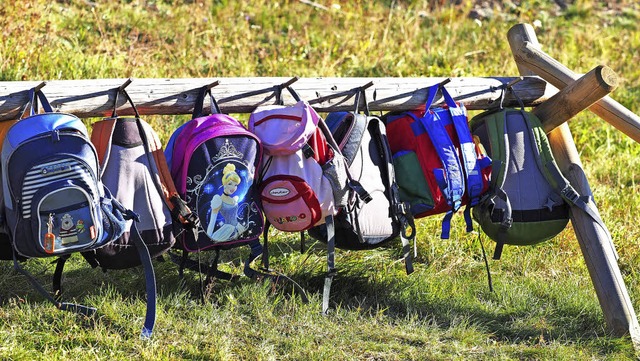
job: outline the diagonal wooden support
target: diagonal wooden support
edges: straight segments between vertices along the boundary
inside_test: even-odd
[[[617,336],[629,335],[636,349],[640,349],[640,327],[623,278],[618,267],[615,247],[608,231],[603,229],[580,211],[571,211],[572,224],[607,324],[610,331]],[[508,31],[509,43],[520,72],[524,75],[531,75],[533,70],[546,80],[561,89],[574,82],[576,75],[562,83],[554,74],[565,73],[566,68],[557,62],[551,62],[543,57],[531,57],[524,60],[519,55],[523,46],[532,49],[536,49],[541,53],[535,32],[529,24],[517,24]],[[581,195],[591,197],[592,193],[586,177],[574,142],[567,124],[563,123],[548,134],[554,156],[562,172]],[[613,124],[612,118],[621,125],[628,125],[624,129],[634,134],[633,127],[619,117],[609,115],[607,120]],[[633,117],[624,117],[633,121]]]
[[[561,89],[576,80],[579,76],[540,49],[538,43],[524,38],[518,38],[517,33],[511,34],[516,37],[514,45],[511,50],[518,65],[526,67],[559,89]],[[637,142],[640,142],[640,117],[610,97],[606,96],[591,106],[589,110],[621,131]]]

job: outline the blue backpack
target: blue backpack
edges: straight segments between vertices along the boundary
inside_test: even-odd
[[[73,253],[91,251],[104,246],[120,237],[125,229],[125,219],[137,218],[134,213],[125,209],[113,197],[100,180],[99,164],[96,151],[89,139],[87,128],[80,119],[73,115],[54,112],[43,94],[38,88],[30,89],[29,116],[16,122],[8,131],[2,145],[1,162],[2,195],[5,220],[4,229],[8,232],[11,241],[15,269],[27,277],[37,290],[60,309],[91,315],[95,313],[95,308],[56,301],[35,279],[19,265],[18,258],[29,258],[58,257],[63,260]],[[150,336],[155,318],[155,307],[148,308],[148,314],[142,336]],[[62,267],[58,268],[54,277],[54,291],[60,291],[59,279]],[[38,115],[38,99],[45,112]]]

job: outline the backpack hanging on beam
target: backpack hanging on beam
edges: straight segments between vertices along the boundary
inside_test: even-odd
[[[409,275],[413,270],[411,261],[410,242],[415,236],[415,227],[412,216],[405,205],[399,200],[398,187],[396,182],[391,152],[388,143],[385,125],[379,118],[370,115],[363,90],[356,93],[355,112],[337,112],[329,113],[325,120],[347,163],[352,178],[360,183],[371,199],[362,199],[357,192],[348,206],[340,208],[335,218],[336,248],[355,250],[374,249],[401,237],[406,270]],[[322,241],[326,240],[326,227],[322,225],[309,229],[308,233],[314,238]],[[364,105],[364,114],[359,111],[360,100]]]
[[[182,257],[171,257],[179,265],[181,275],[185,268],[206,273],[209,279],[216,278],[231,279],[232,275],[217,269],[219,251],[246,245],[250,246],[251,252],[245,263],[244,274],[252,278],[258,273],[250,267],[250,263],[262,253],[262,246],[259,241],[264,225],[263,213],[256,190],[255,179],[261,170],[262,148],[260,140],[233,117],[220,113],[209,87],[202,87],[195,104],[192,119],[174,131],[165,150],[170,172],[178,192],[185,200],[189,208],[195,211],[199,220],[199,225],[195,233],[185,232],[178,237],[175,247],[183,251]],[[189,259],[189,254],[215,250],[216,256],[211,266]],[[203,107],[207,94],[211,100],[211,114],[205,114]]]
[[[591,200],[578,194],[559,170],[554,158],[546,135],[539,120],[533,113],[526,111],[522,108],[508,108],[485,112],[474,117],[470,123],[474,136],[478,137],[493,160],[491,179],[491,190],[488,194],[473,211],[474,218],[480,225],[484,233],[497,243],[493,259],[500,259],[504,244],[517,245],[532,245],[551,239],[565,228],[569,220],[569,204],[574,205],[578,209],[586,213],[608,233],[606,228]]]
[[[297,102],[291,106],[282,105],[280,94],[281,89],[278,90],[278,104],[259,107],[252,112],[249,121],[249,130],[261,139],[266,154],[260,179],[260,195],[267,223],[264,234],[266,256],[268,247],[268,227],[272,225],[279,230],[287,232],[300,232],[323,224],[326,229],[327,257],[327,270],[323,298],[323,312],[328,312],[331,283],[336,272],[335,263],[335,239],[334,218],[341,207],[346,207],[356,191],[362,193],[362,199],[368,198],[360,185],[349,177],[348,170],[340,150],[327,126],[317,113],[307,102],[302,100],[291,87],[286,87]]]
[[[58,257],[63,260],[74,253],[92,251],[108,245],[121,237],[125,229],[125,220],[137,219],[137,215],[120,204],[100,180],[100,166],[96,150],[90,141],[86,127],[80,119],[70,114],[54,113],[45,96],[38,88],[30,90],[29,116],[18,121],[8,130],[2,146],[2,195],[7,228],[10,234],[14,256],[14,268],[26,277],[35,289],[60,309],[91,315],[97,312],[95,308],[59,301],[43,288],[38,281],[19,264],[18,257],[35,258]],[[155,303],[149,303],[141,337],[147,338],[151,336],[155,320]],[[57,267],[54,277],[54,290],[61,291],[59,280],[63,268]],[[38,100],[45,112],[38,115]],[[141,252],[140,257],[149,259],[148,253]]]
[[[436,84],[428,88],[428,98],[424,109],[398,114],[389,114],[386,118],[387,130],[389,141],[393,154],[396,177],[400,190],[400,200],[410,203],[410,208],[415,218],[419,218],[444,213],[441,238],[449,238],[451,218],[462,205],[467,205],[464,214],[468,232],[472,230],[471,207],[475,206],[489,187],[489,181],[491,160],[473,138],[470,133],[465,106],[456,103],[443,86]],[[445,106],[431,108],[439,90],[444,97]]]

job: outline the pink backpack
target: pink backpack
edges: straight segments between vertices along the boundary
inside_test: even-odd
[[[363,189],[349,176],[347,166],[338,146],[325,123],[310,105],[299,98],[293,89],[286,87],[297,101],[294,106],[274,105],[258,107],[250,116],[248,127],[261,141],[265,154],[259,188],[260,198],[267,223],[282,231],[291,232],[305,231],[315,226],[326,224],[327,228],[328,262],[329,274],[325,283],[325,297],[322,308],[326,311],[328,307],[328,291],[334,272],[334,259],[335,236],[333,218],[340,208],[346,208],[354,192]],[[265,233],[265,249],[268,240]]]

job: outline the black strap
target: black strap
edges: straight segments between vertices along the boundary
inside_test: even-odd
[[[492,285],[492,281],[489,264],[488,261],[483,243],[481,236],[481,232],[479,232],[478,235],[478,241],[480,245],[487,274],[487,279],[490,292],[493,292],[494,290]]]
[[[366,99],[366,93],[364,88],[360,88],[356,94],[354,105],[355,105],[355,109],[354,114],[358,114],[360,111],[360,101],[362,101],[363,105],[363,112],[366,116],[370,116],[370,112],[368,103]]]
[[[139,112],[138,112],[137,108],[132,100],[129,95],[124,88],[116,88],[116,92],[113,109],[111,117],[113,118],[117,118],[118,117],[117,113],[117,109],[118,97],[120,93],[122,93],[130,104],[134,112],[136,118],[140,118]]]
[[[270,269],[269,261],[268,240],[268,232],[271,225],[271,223],[267,220],[266,219],[263,231],[263,241],[262,262],[262,267],[265,271]]]
[[[305,232],[303,231],[301,231],[300,234],[300,253],[303,254],[305,250],[305,246],[306,240]]]
[[[216,100],[212,94],[210,86],[203,86],[199,91],[198,97],[196,99],[192,115],[192,119],[208,115],[208,114],[204,113],[204,100],[208,94],[209,96],[211,105],[210,110],[210,114],[221,114],[220,109]]]
[[[64,255],[60,257],[55,261],[56,266],[53,277],[53,290],[55,295],[62,295],[62,276],[65,264],[68,259],[71,255]]]
[[[77,304],[64,302],[60,302],[53,298],[50,293],[46,291],[40,283],[27,271],[20,265],[17,259],[16,251],[14,249],[13,254],[14,269],[18,272],[25,276],[27,279],[36,290],[49,301],[55,305],[60,310],[73,312],[84,315],[89,317],[93,316],[97,312],[96,308]]]
[[[277,85],[279,86],[276,86],[275,94],[276,102],[277,105],[284,105],[284,101],[282,98],[282,92],[283,88],[281,85]],[[292,96],[297,102],[301,101],[301,99],[298,93],[290,86],[286,86],[286,88]]]

